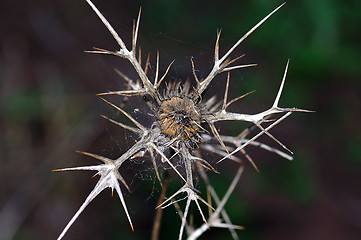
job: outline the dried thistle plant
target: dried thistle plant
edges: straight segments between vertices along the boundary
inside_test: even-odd
[[[101,161],[101,165],[75,167],[60,169],[55,171],[84,170],[96,171],[100,178],[96,185],[79,209],[68,223],[58,238],[62,239],[70,227],[81,213],[98,194],[107,188],[115,189],[118,195],[132,229],[133,225],[123,196],[120,181],[129,192],[130,188],[118,171],[123,163],[137,157],[142,157],[149,153],[157,178],[165,193],[165,186],[162,182],[158,169],[157,163],[173,170],[185,184],[174,193],[160,202],[157,208],[162,209],[172,205],[176,207],[182,222],[179,232],[178,239],[182,239],[186,229],[188,239],[196,239],[209,229],[214,227],[228,229],[234,239],[238,239],[235,229],[243,228],[232,223],[224,208],[242,173],[243,167],[241,160],[235,155],[242,155],[249,160],[257,171],[257,167],[246,151],[246,146],[252,145],[277,154],[292,161],[292,152],[268,131],[286,118],[293,112],[309,112],[305,110],[294,108],[282,108],[278,106],[285,80],[288,67],[288,62],[276,97],[272,105],[268,110],[255,114],[249,114],[230,112],[226,109],[233,103],[251,93],[244,94],[232,100],[228,101],[228,91],[230,83],[230,71],[255,65],[257,64],[234,65],[243,55],[230,60],[231,53],[255,30],[285,4],[279,6],[260,21],[233,45],[223,56],[219,56],[219,41],[221,32],[217,31],[213,68],[206,78],[201,79],[197,77],[193,61],[191,58],[192,71],[196,86],[191,86],[190,82],[166,82],[166,76],[173,62],[168,67],[163,75],[159,78],[159,53],[157,53],[155,76],[152,80],[148,77],[149,54],[144,69],[141,65],[142,56],[137,47],[137,41],[140,19],[140,11],[136,22],[133,25],[132,47],[128,49],[123,41],[110,24],[91,1],[86,0],[120,46],[120,50],[112,51],[96,48],[92,53],[115,55],[128,60],[134,68],[139,78],[135,80],[129,78],[123,74],[118,72],[127,82],[128,89],[103,93],[98,95],[118,95],[127,97],[142,96],[147,98],[148,115],[153,116],[153,122],[150,128],[145,127],[120,107],[102,98],[107,103],[123,114],[133,123],[132,127],[103,116],[111,122],[137,135],[138,138],[134,145],[116,159],[112,159],[92,153],[80,152]],[[223,197],[219,197],[207,177],[208,172],[217,172],[213,166],[204,157],[208,151],[222,156],[218,163],[227,159],[236,162],[238,170],[226,193]],[[224,72],[228,72],[223,100],[218,102],[215,97],[204,99],[202,95],[216,76]],[[223,121],[241,121],[251,123],[252,127],[245,129],[235,136],[226,136],[218,132],[215,123]],[[204,223],[199,226],[194,226],[192,222],[187,220],[189,213],[189,206],[194,202]],[[203,199],[194,185],[195,174],[204,181],[207,191],[207,200]],[[268,135],[286,151],[282,151],[257,141],[262,134]],[[176,199],[183,193],[187,194],[185,208],[181,210]],[[158,218],[153,239],[157,238],[160,218]],[[204,204],[208,209],[208,214],[203,213],[200,204]],[[251,130],[255,127],[259,129],[258,134]],[[160,91],[162,83],[167,86]]]

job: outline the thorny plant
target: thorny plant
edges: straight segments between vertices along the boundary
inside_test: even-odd
[[[157,53],[155,75],[152,81],[148,76],[149,56],[144,68],[141,65],[141,51],[136,49],[140,18],[140,10],[137,20],[133,24],[132,46],[130,50],[110,24],[91,1],[86,0],[112,35],[121,48],[117,51],[112,51],[96,48],[92,53],[106,54],[118,56],[129,61],[136,71],[139,78],[135,81],[118,72],[127,82],[127,90],[107,92],[98,95],[118,95],[127,97],[142,96],[148,99],[148,114],[153,116],[154,120],[150,128],[145,127],[121,108],[102,98],[107,103],[123,114],[133,123],[132,127],[103,116],[107,120],[137,135],[138,138],[134,145],[116,159],[112,159],[92,153],[80,152],[103,162],[99,165],[75,167],[60,169],[55,171],[84,170],[95,170],[100,177],[99,181],[76,213],[63,230],[58,239],[62,239],[71,226],[82,212],[95,197],[106,188],[115,189],[118,195],[132,229],[133,225],[123,196],[120,181],[129,192],[130,188],[118,171],[123,163],[137,157],[142,157],[149,153],[157,177],[161,186],[166,189],[162,183],[157,164],[169,167],[176,173],[184,184],[180,189],[167,198],[157,206],[158,210],[174,204],[181,219],[181,224],[178,237],[181,240],[185,229],[189,239],[196,239],[209,229],[214,227],[228,229],[234,239],[238,239],[235,230],[243,227],[232,224],[224,208],[242,173],[244,167],[236,154],[240,154],[250,161],[254,168],[258,171],[257,167],[245,150],[248,145],[256,146],[279,155],[292,161],[292,152],[268,131],[294,112],[308,112],[297,108],[282,108],[278,106],[285,80],[289,61],[286,66],[279,90],[272,105],[268,110],[255,114],[249,114],[230,112],[226,110],[231,104],[249,94],[249,92],[232,100],[228,101],[228,93],[230,77],[230,71],[255,65],[257,64],[237,65],[232,65],[244,55],[231,59],[229,58],[236,48],[256,29],[262,24],[284,4],[279,6],[260,21],[233,45],[223,56],[219,56],[219,46],[220,32],[218,30],[215,47],[213,68],[206,78],[198,79],[193,61],[191,58],[192,71],[195,82],[195,87],[188,82],[167,82],[163,91],[159,91],[173,62],[168,67],[163,75],[159,78],[159,52]],[[211,164],[204,157],[204,152],[212,152],[222,157],[217,164],[227,159],[235,162],[238,166],[238,171],[223,198],[219,197],[212,186],[207,176],[206,170],[217,172]],[[208,99],[201,98],[204,92],[216,76],[224,72],[228,72],[223,101],[217,102],[215,96]],[[219,133],[214,124],[223,121],[242,121],[251,123],[251,127],[242,131],[236,136],[226,136]],[[196,228],[191,221],[187,221],[191,202],[195,203],[204,223]],[[196,172],[205,183],[207,192],[207,201],[202,198],[193,184]],[[256,141],[264,133],[280,145],[287,153]],[[181,199],[176,200],[182,193],[186,194],[185,210],[181,210],[178,204]],[[208,217],[201,209],[201,202],[208,208]],[[255,129],[260,129],[257,134],[249,136]],[[180,162],[181,168],[175,165],[175,161]]]

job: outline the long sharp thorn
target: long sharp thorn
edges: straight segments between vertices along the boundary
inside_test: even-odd
[[[179,235],[179,240],[183,239],[182,238],[183,233],[185,225],[186,225],[187,220],[186,220],[188,213],[191,201],[192,200],[188,198],[184,212],[183,219],[182,217],[182,222]]]
[[[120,188],[118,184],[116,185],[115,186],[116,190],[118,194],[120,200],[122,204],[124,209],[129,222],[131,227],[132,231],[134,231],[134,228],[129,214],[128,211],[125,201]]]
[[[102,100],[115,108],[121,112],[137,126],[140,130],[145,131],[147,130],[138,122],[126,112],[122,109],[106,100],[102,98],[101,98]]]
[[[136,47],[138,35],[139,27],[140,18],[141,14],[141,8],[140,8],[137,20],[136,25],[133,25],[133,42],[132,47],[133,55],[135,56]]]
[[[162,188],[163,188],[163,185],[160,177],[159,172],[156,165],[156,160],[154,155],[153,150],[152,148],[148,148],[149,153],[150,153],[154,169],[156,173],[157,178]]]
[[[228,72],[227,77],[226,86],[224,96],[222,110],[225,110],[227,105],[226,103],[227,101],[228,96],[229,82],[230,76],[230,72]]]
[[[214,61],[217,62],[218,62],[219,58],[219,41],[221,33],[221,30],[217,30],[217,37],[215,47],[215,52]]]
[[[132,82],[132,80],[124,74],[121,72],[116,68],[114,68],[114,71],[119,75],[125,80],[128,82]]]
[[[141,55],[142,57],[141,47],[139,47],[138,50],[138,62],[141,67],[142,64],[142,59]],[[135,57],[135,52],[134,55]]]
[[[206,225],[207,225],[208,229],[210,229],[210,227],[203,213],[197,200],[196,198],[195,200],[194,200],[200,213],[203,220]]]
[[[256,123],[254,124],[258,125],[256,126],[260,128],[260,130],[264,131],[266,135],[267,135],[277,143],[283,148],[291,154],[293,155],[293,152],[289,149],[282,143],[270,133],[261,126],[260,124]]]
[[[185,191],[183,190],[185,189],[181,188],[168,198],[156,207],[156,209],[161,208],[159,207],[166,208],[166,206],[164,206],[165,204],[169,202],[173,202],[173,199],[179,194],[183,193]],[[178,200],[174,201],[177,202],[178,202]],[[184,199],[183,197],[182,200]]]
[[[250,92],[249,92],[238,97],[233,99],[229,102],[227,103],[224,110],[228,108],[228,106],[235,102],[236,101],[237,101],[245,97],[250,94],[255,92],[255,90],[254,90]]]
[[[194,64],[192,56],[190,59],[191,62],[193,75],[197,84],[198,87],[200,84],[199,80],[196,74]]]
[[[282,81],[278,92],[275,100],[273,104],[272,108],[278,108],[278,105],[279,101],[284,85],[284,84],[286,77],[288,69],[289,63],[290,60],[288,59],[284,73]]]
[[[122,176],[121,176],[119,172],[115,173],[116,178],[120,181],[121,181],[128,191],[130,194],[131,191],[129,187]]]
[[[221,145],[227,153],[228,155],[229,153],[229,152],[224,143],[220,137],[219,133],[218,132],[213,123],[209,123],[209,125],[213,134],[217,140]]]
[[[119,45],[123,50],[126,50],[126,46],[115,30],[113,28],[111,25],[90,0],[86,0],[89,5],[90,5],[93,10],[98,16],[103,23],[110,32]]]
[[[260,21],[252,28],[242,37],[238,40],[234,46],[230,49],[229,50],[220,60],[220,62],[223,62],[234,50],[234,49],[238,47],[241,42],[242,42],[252,33],[261,25],[271,16],[281,8],[285,3],[282,4],[270,13]]]
[[[245,65],[241,65],[230,67],[225,68],[220,72],[227,72],[237,69],[250,67],[257,66],[257,64],[249,64]]]
[[[114,161],[110,159],[99,155],[86,152],[80,151],[75,151],[78,153],[92,157],[101,161],[105,163],[106,164],[112,164],[113,162]]]
[[[157,89],[159,87],[162,81],[163,81],[167,74],[170,68],[174,62],[176,60],[173,60],[168,66],[165,73],[164,74],[157,84],[156,87]]]
[[[157,55],[156,70],[155,77],[154,86],[157,86],[158,79],[159,69],[159,51],[157,51]]]
[[[176,168],[169,160],[164,154],[161,150],[159,150],[155,144],[151,143],[151,147],[157,152],[159,153],[157,154],[161,155],[173,169],[180,177],[184,182],[187,182],[184,178],[179,172]]]
[[[60,235],[57,239],[57,240],[61,240],[67,232],[69,229],[79,216],[90,203],[96,197],[107,187],[109,187],[103,184],[102,183],[100,179],[97,184],[77,211],[72,218],[68,223]]]
[[[240,150],[242,154],[244,154],[247,159],[258,173],[259,173],[259,170],[257,166],[253,160],[246,152],[244,149],[242,149]]]
[[[140,89],[141,90],[132,90],[116,91],[111,91],[103,93],[96,94],[97,96],[112,95],[118,95],[131,97],[132,96],[142,95],[143,93],[143,96],[146,92],[144,90]]]
[[[244,57],[246,55],[244,54],[241,55],[233,59],[228,62],[227,62],[226,66],[228,66],[234,62]]]
[[[145,74],[147,74],[149,66],[150,58],[150,52],[147,57],[146,63],[144,69]]]

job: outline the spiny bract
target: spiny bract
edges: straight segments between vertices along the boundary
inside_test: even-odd
[[[157,158],[161,159],[161,164],[171,167],[184,183],[180,189],[161,203],[157,208],[164,208],[173,204],[179,208],[174,199],[181,193],[187,193],[187,200],[184,211],[177,209],[182,221],[178,237],[182,239],[185,228],[189,239],[196,239],[211,227],[228,228],[233,238],[237,239],[236,229],[243,228],[232,224],[225,210],[224,206],[240,177],[243,169],[240,159],[235,156],[237,152],[247,158],[257,170],[256,166],[245,150],[246,145],[257,146],[291,160],[291,155],[256,141],[259,136],[266,134],[291,154],[293,153],[269,133],[270,129],[295,111],[307,111],[294,108],[280,108],[278,104],[285,80],[288,66],[288,61],[278,93],[272,106],[267,110],[257,114],[250,114],[236,113],[227,111],[228,106],[234,102],[246,96],[247,93],[228,102],[228,92],[230,76],[230,71],[246,67],[255,66],[255,64],[239,65],[232,65],[244,55],[233,59],[228,58],[236,47],[283,5],[279,6],[259,22],[232,46],[223,57],[219,57],[219,48],[220,30],[217,34],[213,68],[206,78],[198,79],[192,58],[191,61],[195,86],[191,86],[190,82],[167,82],[163,92],[160,88],[173,62],[168,67],[162,77],[159,78],[159,53],[157,53],[155,76],[151,82],[148,75],[149,56],[144,69],[141,65],[140,51],[137,51],[137,41],[140,18],[140,12],[137,20],[133,25],[132,49],[128,49],[123,41],[109,23],[90,0],[86,0],[119,44],[120,50],[112,51],[96,48],[92,53],[108,54],[118,56],[126,59],[131,63],[138,75],[139,79],[134,81],[123,74],[119,73],[127,82],[128,89],[104,93],[99,95],[115,94],[128,97],[141,96],[148,98],[149,114],[154,116],[154,121],[150,128],[145,127],[137,121],[129,114],[119,107],[103,99],[107,103],[126,116],[135,126],[129,126],[105,117],[112,122],[138,135],[138,139],[134,145],[116,159],[110,159],[106,157],[86,152],[82,153],[100,160],[103,164],[92,166],[86,166],[60,169],[56,171],[79,170],[95,170],[100,177],[97,184],[58,238],[62,239],[66,232],[89,203],[101,192],[106,188],[115,189],[119,197],[132,229],[133,225],[125,203],[119,181],[123,184],[128,191],[130,190],[126,182],[118,171],[122,164],[130,159],[148,154],[153,164],[156,175],[162,186],[162,182],[157,167]],[[217,171],[207,160],[202,158],[201,151],[207,151],[215,153],[222,157],[218,163],[226,159],[234,161],[238,166],[238,171],[223,198],[219,197],[210,184],[205,170]],[[260,132],[249,138],[251,130],[247,128],[236,136],[226,136],[220,134],[214,124],[225,120],[230,121],[242,121],[249,122],[258,127]],[[217,102],[215,98],[203,99],[202,95],[215,77],[222,72],[228,73],[223,101]],[[187,220],[190,203],[194,201],[204,222],[201,226],[190,226]],[[194,185],[193,175],[197,172],[204,181],[212,200],[205,201],[200,196]],[[199,202],[205,204],[209,210],[209,217],[203,214]],[[184,166],[184,171],[179,171],[173,163],[175,158]],[[261,125],[275,115],[274,121],[265,128]]]

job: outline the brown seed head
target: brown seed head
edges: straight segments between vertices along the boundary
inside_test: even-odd
[[[193,100],[187,97],[183,96],[174,96],[169,99],[165,99],[161,104],[158,111],[158,117],[160,128],[162,133],[171,140],[175,138],[184,141],[190,141],[194,143],[198,142],[198,137],[194,136],[198,133],[201,122],[201,114],[200,110]]]

